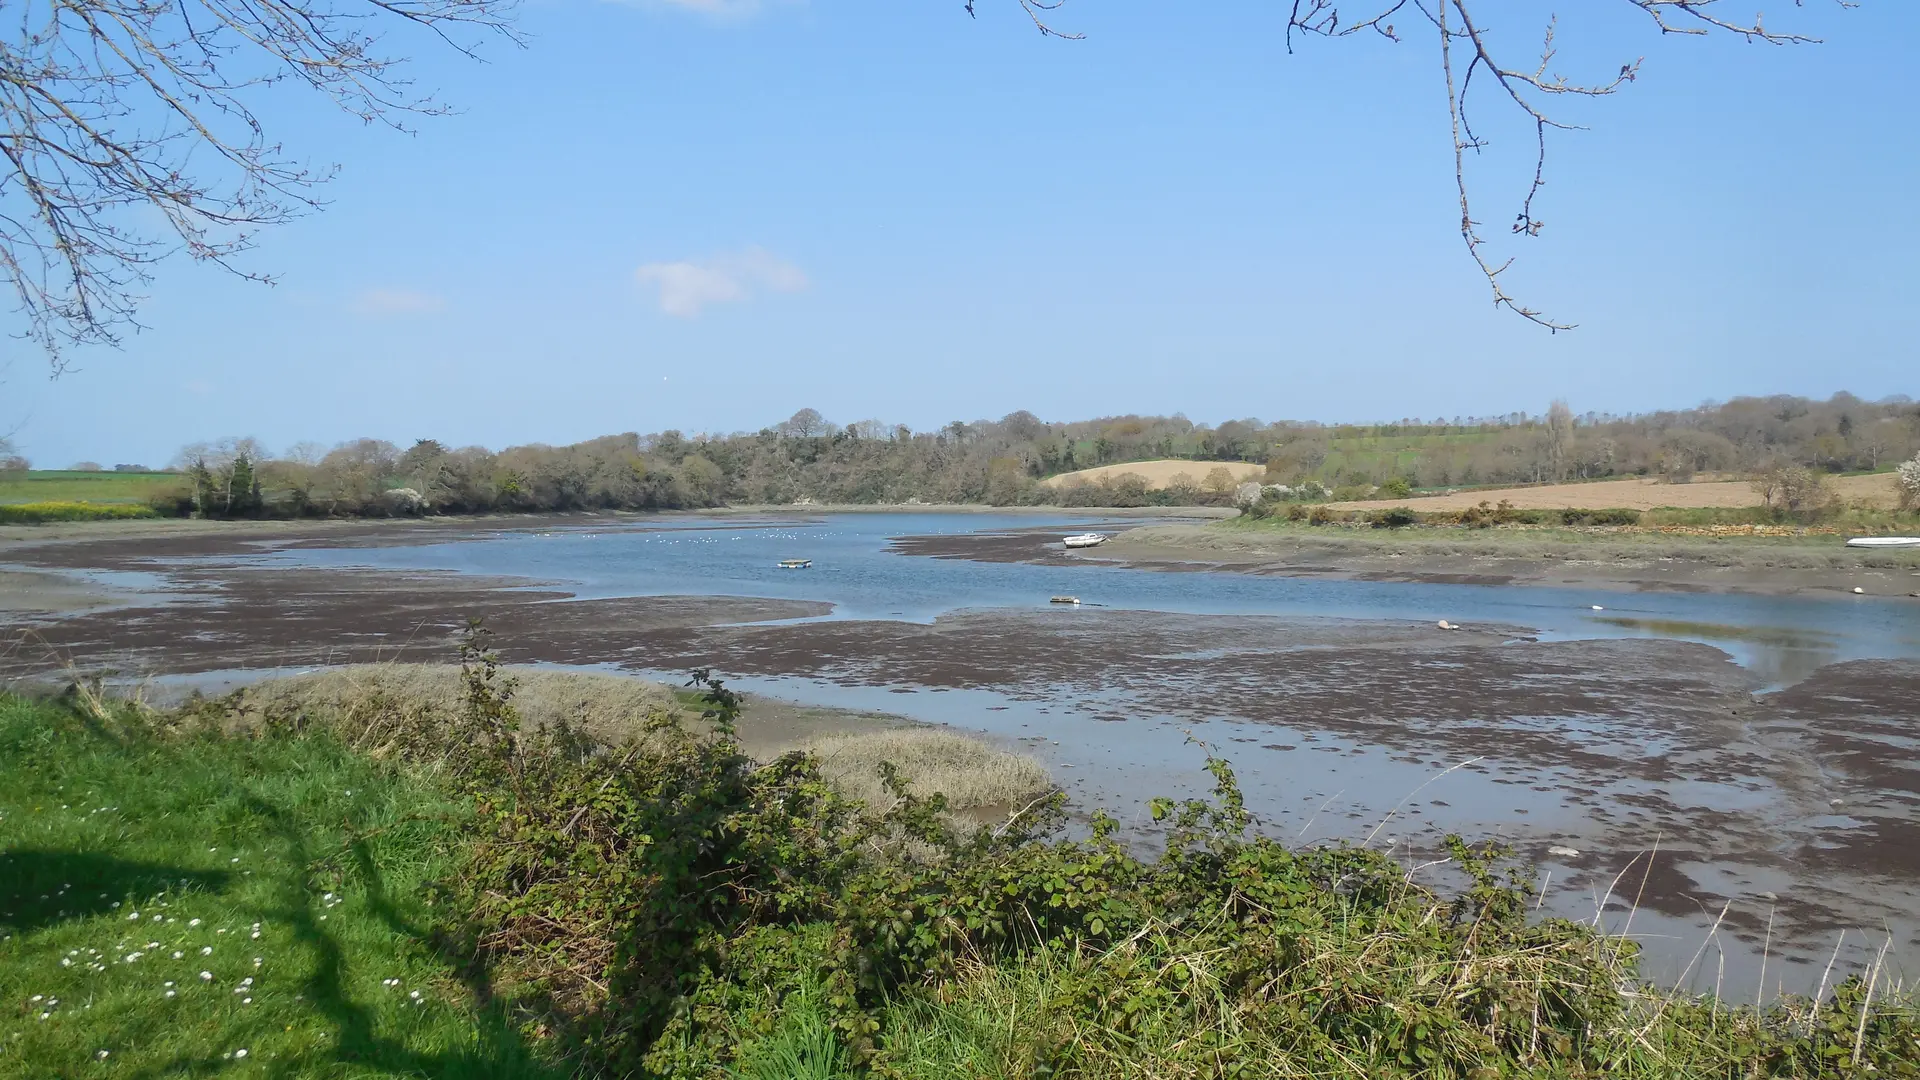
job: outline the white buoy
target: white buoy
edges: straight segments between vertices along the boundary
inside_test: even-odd
[[[1864,594],[1864,588],[1857,586],[1852,589],[1853,594]]]
[[[1446,619],[1440,619],[1437,624],[1437,628],[1444,630],[1450,630],[1455,628]]]

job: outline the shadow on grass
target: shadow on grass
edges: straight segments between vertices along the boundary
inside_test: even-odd
[[[378,1075],[479,1080],[566,1080],[576,1073],[537,1053],[522,1034],[504,1002],[494,998],[482,967],[462,964],[436,945],[431,928],[412,923],[391,896],[368,840],[355,838],[346,850],[370,910],[394,933],[455,963],[457,973],[467,982],[473,1005],[467,1015],[473,1033],[466,1045],[427,1051],[411,1045],[395,1030],[390,1009],[383,1032],[378,1009],[352,995],[347,949],[321,918],[320,889],[313,877],[316,862],[301,828],[284,809],[257,798],[248,801],[251,814],[272,825],[284,844],[282,864],[290,869],[279,884],[278,909],[261,913],[277,926],[285,926],[307,951],[311,968],[300,992],[335,1029],[329,1046],[275,1062],[276,1075],[345,1075]],[[216,1069],[225,1062],[209,1059],[175,1062],[155,1075],[191,1074]]]
[[[195,870],[92,853],[57,850],[17,849],[0,854],[0,924],[24,933],[69,920],[88,918],[109,912],[115,903],[141,899],[166,890],[191,889],[222,890],[231,876],[224,872]]]

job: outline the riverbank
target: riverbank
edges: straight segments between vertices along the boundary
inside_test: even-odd
[[[1920,1037],[1915,1005],[1886,964],[1842,964],[1807,1002],[1692,998],[1642,974],[1632,938],[1532,917],[1532,891],[1492,849],[1452,845],[1472,888],[1433,885],[1379,849],[1289,846],[1247,835],[1231,769],[1217,761],[1218,797],[1185,806],[1180,846],[1139,857],[1104,832],[1089,842],[1058,837],[1053,804],[1035,804],[974,835],[934,829],[912,801],[879,820],[832,799],[819,761],[756,762],[725,740],[663,731],[606,755],[577,755],[569,742],[499,739],[487,718],[513,713],[488,679],[443,729],[391,703],[331,723],[227,733],[206,717],[0,697],[0,999],[16,1003],[0,1069],[25,1076],[127,1076],[257,1069],[294,1077],[362,1073],[553,1080],[586,1072],[854,1080],[859,1058],[905,1080],[942,1080],[1002,1061],[1074,1077],[1212,1072],[1223,1057],[1280,1065],[1257,1076],[1409,1077],[1480,1070],[1507,1075],[1897,1075]]]
[[[1250,573],[1360,580],[1550,586],[1663,591],[1716,591],[1782,595],[1865,592],[1872,595],[1905,597],[1920,591],[1920,552],[1850,549],[1840,537],[1686,536],[1626,530],[1553,528],[1481,529],[1414,527],[1395,529],[1347,528],[1264,521],[1203,525],[1151,525],[1128,530],[1082,557],[1146,569],[1179,570],[1204,564]]]

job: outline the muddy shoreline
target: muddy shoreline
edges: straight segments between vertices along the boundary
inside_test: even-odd
[[[1759,677],[1710,646],[1664,639],[1533,641],[1526,627],[1482,625],[1454,633],[1407,621],[1213,615],[1095,609],[955,611],[926,623],[825,618],[832,606],[808,601],[693,595],[577,600],[563,583],[435,571],[262,567],[243,558],[282,546],[371,547],[481,537],[507,526],[417,524],[245,531],[184,531],[4,545],[0,557],[50,597],[61,575],[83,574],[110,604],[0,609],[0,681],[65,665],[130,675],[286,668],[383,660],[447,660],[469,618],[485,618],[509,662],[595,665],[661,677],[709,665],[763,694],[960,724],[1025,743],[1051,764],[1083,806],[1109,804],[1131,820],[1145,795],[1198,793],[1200,752],[1184,734],[1205,738],[1236,765],[1262,818],[1286,836],[1359,839],[1389,817],[1378,838],[1418,861],[1448,832],[1505,839],[1549,873],[1551,904],[1568,915],[1638,903],[1637,929],[1672,935],[1688,955],[1723,904],[1729,905],[1721,934],[1731,955],[1770,951],[1787,975],[1824,961],[1843,928],[1856,942],[1892,929],[1895,955],[1920,956],[1920,661],[1855,661],[1831,665],[1786,690],[1762,694]],[[900,539],[894,549],[929,558],[1073,563],[1043,529]],[[1135,554],[1124,544],[1096,550],[1089,563]],[[1210,564],[1170,560],[1156,569],[1203,570]],[[605,523],[547,519],[515,528]]]

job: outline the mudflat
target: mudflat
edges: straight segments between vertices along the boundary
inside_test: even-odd
[[[1877,596],[1920,594],[1920,552],[1851,549],[1838,537],[1781,538],[1751,537],[1716,538],[1561,530],[1515,531],[1413,528],[1400,530],[1300,526],[1164,524],[1129,529],[1099,548],[1073,556],[1140,568],[1169,570],[1227,568],[1246,573],[1384,581],[1562,586],[1656,591],[1718,591],[1784,595],[1852,592],[1856,587]],[[1003,542],[995,548],[983,543],[977,557],[1013,559],[1051,557],[1043,548],[1024,553],[1018,543]]]

